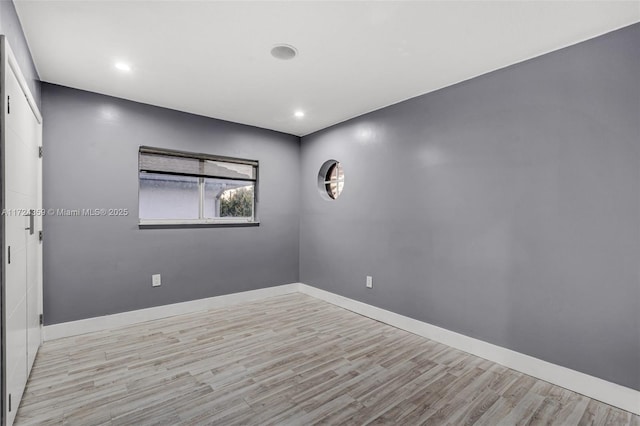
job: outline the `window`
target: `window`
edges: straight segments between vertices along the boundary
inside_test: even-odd
[[[325,184],[325,188],[328,194],[332,199],[336,199],[341,193],[344,185],[344,175],[342,167],[339,162],[335,162],[329,169],[326,176]]]
[[[139,153],[139,217],[141,225],[257,224],[256,215],[256,194],[258,162],[248,160],[141,147]]]
[[[318,182],[321,193],[327,198],[335,200],[342,192],[344,185],[344,172],[341,163],[335,160],[329,160],[322,165],[318,177]]]

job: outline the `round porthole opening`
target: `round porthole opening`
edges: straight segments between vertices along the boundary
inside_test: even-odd
[[[337,199],[343,191],[344,185],[344,171],[341,163],[335,160],[326,161],[321,168],[318,177],[318,181],[320,192],[327,198],[333,200]]]

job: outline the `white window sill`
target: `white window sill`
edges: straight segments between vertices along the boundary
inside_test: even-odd
[[[191,228],[214,227],[244,227],[259,226],[260,222],[256,220],[248,219],[228,218],[230,219],[220,218],[215,219],[207,219],[203,220],[199,219],[191,220],[139,220],[139,228],[142,229],[177,228]]]

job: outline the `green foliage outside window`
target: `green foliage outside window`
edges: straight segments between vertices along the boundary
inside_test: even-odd
[[[220,217],[252,217],[253,213],[253,201],[254,197],[253,190],[253,186],[243,187],[225,191],[220,198]]]

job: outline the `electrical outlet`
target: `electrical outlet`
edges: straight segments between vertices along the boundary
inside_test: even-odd
[[[152,286],[155,287],[160,286],[161,284],[161,274],[153,274],[152,277]]]
[[[368,288],[372,288],[372,276],[367,276],[366,279],[366,287]]]

